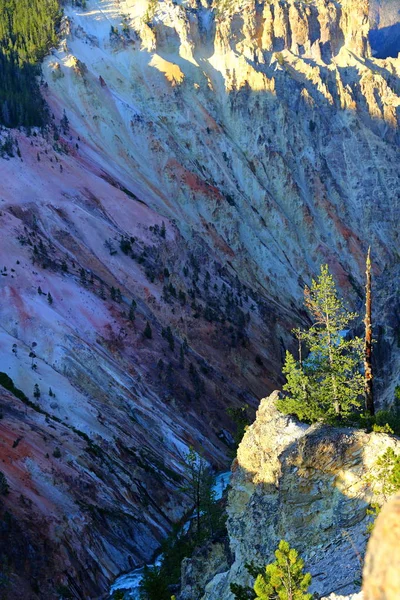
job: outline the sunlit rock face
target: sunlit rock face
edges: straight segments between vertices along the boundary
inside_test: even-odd
[[[378,518],[370,541],[368,545],[368,549],[364,572],[363,582],[364,596],[365,600],[394,600],[398,597],[400,586],[400,559],[398,550],[399,546],[400,532],[400,496],[398,495],[389,501],[382,511]]]
[[[276,392],[261,401],[255,422],[248,428],[238,450],[237,457],[232,466],[231,488],[228,495],[228,534],[234,561],[229,571],[217,575],[206,587],[204,600],[231,599],[230,583],[250,584],[251,579],[244,565],[253,561],[255,565],[264,565],[271,561],[274,552],[281,539],[285,539],[299,551],[313,577],[311,591],[323,595],[356,593],[360,585],[362,563],[366,542],[366,510],[371,501],[383,502],[381,497],[375,495],[379,490],[367,483],[366,475],[373,476],[376,459],[389,447],[400,451],[400,441],[385,434],[367,434],[359,430],[334,428],[318,425],[309,427],[279,413],[274,404],[279,396]]]
[[[256,405],[258,399],[281,383],[280,370],[285,349],[292,343],[290,330],[307,321],[302,305],[303,287],[326,261],[352,308],[362,310],[365,253],[373,245],[376,354],[380,368],[376,382],[381,401],[392,398],[398,370],[398,312],[399,131],[399,60],[373,60],[368,42],[369,18],[367,2],[223,2],[216,4],[158,2],[149,4],[144,0],[88,0],[86,10],[66,4],[61,43],[44,62],[42,90],[49,104],[54,130],[29,137],[16,132],[21,155],[1,161],[1,323],[0,348],[1,368],[32,401],[35,383],[40,387],[39,405],[49,416],[43,425],[56,439],[63,457],[78,474],[88,459],[86,448],[70,441],[66,459],[62,443],[76,439],[72,426],[88,437],[107,458],[108,469],[98,477],[92,474],[95,503],[102,510],[115,500],[115,488],[123,495],[124,518],[114,537],[83,503],[74,505],[78,520],[104,541],[95,554],[103,575],[94,579],[88,574],[94,551],[81,544],[82,528],[69,528],[72,579],[79,579],[83,596],[98,596],[117,573],[143,563],[186,508],[181,488],[182,457],[191,443],[219,468],[227,465],[234,426],[226,413],[227,406]],[[35,414],[29,411],[14,434],[27,442],[32,461],[41,460],[30,440]],[[70,585],[56,558],[51,566],[54,585]],[[4,508],[24,520],[13,495],[4,498]],[[10,463],[4,465],[6,476],[16,458],[10,449]],[[13,484],[24,495],[25,478]],[[62,507],[59,519],[65,524],[69,510]],[[52,462],[55,483],[63,476]],[[60,420],[62,427],[52,430],[52,416]],[[58,541],[53,524],[47,537]],[[143,335],[148,321],[152,337]]]
[[[370,242],[375,256],[377,318],[385,322],[385,336],[377,348],[385,368],[397,370],[388,346],[395,340],[398,322],[394,281],[398,270],[396,221],[399,215],[398,171],[399,63],[396,59],[372,60],[368,39],[370,22],[368,2],[359,2],[255,3],[233,1],[210,6],[161,2],[149,8],[146,2],[116,2],[93,3],[87,12],[67,9],[68,27],[63,49],[47,61],[44,70],[50,101],[59,117],[64,106],[74,131],[82,138],[79,157],[86,156],[157,212],[173,220],[190,247],[197,239],[239,278],[266,299],[269,312],[278,302],[282,316],[301,308],[302,288],[323,261],[328,262],[343,292],[355,308],[361,308],[365,252]]]

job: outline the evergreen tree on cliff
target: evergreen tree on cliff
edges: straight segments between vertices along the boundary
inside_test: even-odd
[[[312,600],[312,594],[307,592],[312,580],[310,573],[304,573],[304,561],[299,557],[298,553],[295,549],[291,548],[288,542],[281,540],[278,548],[275,552],[276,561],[270,564],[265,568],[265,572],[259,575],[256,579],[254,586],[254,590],[256,593],[256,600]]]
[[[350,324],[358,315],[347,310],[342,299],[338,295],[333,278],[329,272],[327,265],[322,265],[319,277],[312,281],[311,287],[305,289],[305,305],[312,317],[312,324],[308,331],[301,332],[301,340],[308,352],[307,359],[297,360],[287,351],[283,372],[288,380],[283,389],[288,393],[288,398],[278,401],[278,408],[288,414],[295,414],[302,420],[314,422],[318,420],[331,421],[347,415],[360,406],[364,383],[361,371],[363,343],[359,337],[347,339],[346,334]]]

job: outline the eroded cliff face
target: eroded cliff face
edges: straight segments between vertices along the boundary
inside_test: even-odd
[[[80,430],[72,416],[60,419],[42,410],[27,406],[12,394],[0,392],[0,471],[7,477],[8,493],[0,496],[0,518],[1,588],[5,598],[12,596],[19,600],[39,598],[48,599],[63,597],[86,598],[99,598],[109,585],[110,578],[122,569],[129,570],[135,563],[139,547],[149,560],[159,543],[163,530],[168,529],[171,519],[179,518],[183,511],[170,496],[176,485],[175,478],[163,473],[160,487],[161,472],[165,466],[158,464],[144,475],[131,453],[123,445],[123,438],[117,441],[121,451],[118,456],[113,444],[97,444]],[[147,520],[143,519],[141,506],[146,506]]]
[[[368,44],[369,10],[368,2],[315,2],[219,3],[214,6],[162,2],[150,5],[145,2],[92,2],[87,12],[68,9],[67,34],[62,52],[58,52],[46,62],[45,73],[51,102],[65,107],[75,131],[90,144],[90,154],[104,168],[158,212],[175,220],[185,240],[192,240],[194,231],[215,253],[223,265],[229,261],[236,275],[266,298],[269,311],[278,301],[283,315],[302,305],[302,286],[322,261],[327,261],[351,304],[361,306],[365,249],[370,242],[375,252],[376,300],[386,328],[386,340],[380,347],[383,356],[395,337],[398,323],[395,287],[391,285],[398,273],[396,221],[399,215],[398,174],[399,65],[396,59],[372,60]],[[397,369],[385,355],[385,367]],[[85,154],[89,151],[82,145],[79,152]]]
[[[51,109],[52,126],[46,135],[13,133],[22,154],[1,161],[1,307],[0,366],[32,400],[35,383],[41,387],[40,406],[50,417],[43,425],[53,434],[51,416],[61,420],[54,431],[63,457],[64,440],[72,470],[78,474],[87,457],[68,424],[85,434],[107,457],[111,477],[92,477],[97,505],[115,503],[115,488],[124,490],[124,520],[115,537],[90,518],[92,509],[80,504],[76,517],[104,540],[95,555],[103,574],[93,582],[86,567],[92,560],[92,549],[79,543],[86,526],[69,531],[71,560],[84,597],[99,597],[115,574],[146,561],[173,522],[182,516],[186,502],[179,491],[183,457],[189,444],[201,448],[218,469],[226,464],[233,425],[226,415],[227,406],[256,405],[257,399],[278,386],[284,349],[291,343],[290,330],[306,319],[302,306],[303,286],[326,261],[353,308],[361,308],[365,252],[369,244],[373,246],[377,350],[382,369],[377,384],[382,400],[390,399],[399,369],[397,344],[398,316],[398,176],[399,60],[372,60],[368,43],[368,4],[363,2],[304,2],[149,3],[144,0],[88,0],[86,10],[66,4],[61,45],[44,61],[42,89]],[[42,452],[29,442],[36,415],[30,412],[13,433],[27,442],[31,459],[42,464]],[[3,468],[9,476],[18,457],[11,453]],[[62,458],[51,465],[63,480]],[[55,577],[66,584],[66,577],[51,565]],[[24,513],[17,503],[12,508],[24,522]],[[142,335],[149,321],[153,338]],[[23,494],[24,478],[16,487]],[[52,494],[44,485],[43,498]],[[134,299],[134,320],[129,316]]]
[[[219,574],[206,585],[204,600],[231,599],[230,583],[250,584],[250,578],[244,565],[253,561],[257,566],[267,564],[271,559],[280,539],[285,539],[299,551],[313,577],[311,590],[323,595],[356,593],[361,577],[362,560],[366,544],[366,509],[371,501],[383,502],[378,490],[367,483],[366,475],[373,475],[377,457],[390,447],[400,452],[400,440],[387,435],[316,425],[309,427],[279,413],[275,407],[278,392],[261,401],[255,422],[248,429],[239,447],[237,457],[232,466],[231,488],[228,495],[228,535],[234,560],[230,570]]]

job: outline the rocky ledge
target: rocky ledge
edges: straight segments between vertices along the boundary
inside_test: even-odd
[[[381,502],[378,490],[367,481],[367,475],[373,474],[377,457],[390,447],[400,451],[400,439],[381,433],[367,433],[357,429],[329,427],[321,424],[308,426],[278,412],[274,405],[279,393],[275,392],[261,401],[255,422],[249,427],[240,445],[232,469],[231,488],[228,495],[228,535],[233,561],[229,569],[210,577],[202,600],[233,599],[230,589],[231,582],[251,585],[251,578],[244,565],[251,562],[262,565],[269,562],[280,539],[284,538],[299,551],[313,576],[312,591],[322,596],[336,599],[338,594],[347,594],[351,600],[360,599],[361,570],[367,542],[366,528],[368,523],[367,508],[372,501]]]

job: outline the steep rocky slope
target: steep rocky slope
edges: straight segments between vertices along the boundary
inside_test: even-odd
[[[81,582],[75,597],[99,598],[115,575],[148,559],[173,522],[183,515],[186,502],[179,491],[182,456],[193,443],[219,468],[227,464],[233,426],[225,411],[246,401],[252,406],[278,383],[283,350],[291,343],[290,328],[306,319],[302,306],[302,288],[322,262],[328,262],[341,289],[355,309],[361,306],[365,249],[373,245],[376,293],[380,400],[390,399],[399,369],[397,280],[399,267],[397,223],[399,218],[399,60],[370,58],[368,2],[220,2],[216,5],[135,0],[88,0],[86,10],[66,3],[61,45],[44,61],[42,89],[51,109],[52,126],[47,134],[14,132],[14,156],[0,159],[1,188],[0,367],[32,401],[35,383],[40,389],[39,406],[49,417],[29,409],[23,418],[2,422],[9,435],[24,439],[9,454],[1,467],[12,484],[3,506],[28,532],[38,527],[14,498],[41,483],[40,498],[52,498],[52,485],[61,486],[57,512],[46,515],[53,578],[44,597],[69,580],[56,556],[68,536],[70,561],[69,577]],[[44,443],[33,442],[36,429],[54,436],[62,458],[48,462]],[[93,484],[93,508],[78,503],[82,467]],[[32,484],[23,451],[41,468]],[[122,501],[124,515],[98,516]],[[46,514],[36,491],[32,500],[36,515]],[[89,535],[103,540],[99,548],[80,543]],[[86,567],[96,561],[103,575],[94,579]],[[92,475],[88,459],[98,461],[99,476]],[[5,394],[2,401],[5,416],[12,397]],[[55,484],[46,485],[48,469],[53,470]],[[87,454],[86,446],[98,448],[99,455]],[[153,338],[142,335],[149,321]],[[22,401],[12,399],[16,410],[23,410]],[[68,527],[70,513],[79,526]],[[135,320],[129,319],[133,299]],[[71,477],[71,490],[62,482]]]
[[[64,107],[76,133],[90,145],[79,150],[157,211],[175,221],[182,235],[191,246],[194,234],[213,250],[222,264],[229,264],[239,279],[265,298],[269,312],[278,301],[282,316],[301,306],[302,285],[322,260],[327,260],[351,302],[359,306],[366,244],[373,243],[377,286],[382,294],[381,311],[389,341],[397,327],[397,305],[390,284],[398,273],[396,223],[399,214],[398,173],[399,60],[371,60],[368,42],[368,2],[313,3],[218,3],[215,9],[195,4],[131,2],[91,2],[87,11],[67,10],[63,49],[48,60],[45,69],[49,98],[59,118]]]
[[[355,593],[360,586],[362,562],[366,544],[366,509],[371,501],[382,502],[377,488],[369,484],[367,475],[373,474],[376,460],[389,446],[400,452],[400,439],[378,433],[367,434],[358,430],[334,428],[318,425],[308,427],[279,413],[274,405],[279,393],[275,393],[261,401],[256,420],[248,429],[239,447],[237,457],[232,466],[231,488],[228,495],[228,534],[233,563],[228,571],[218,573],[206,586],[204,600],[233,599],[229,589],[231,582],[247,584],[252,580],[244,565],[253,561],[254,565],[263,565],[269,562],[281,538],[285,539],[300,552],[313,576],[311,591],[322,595]]]

